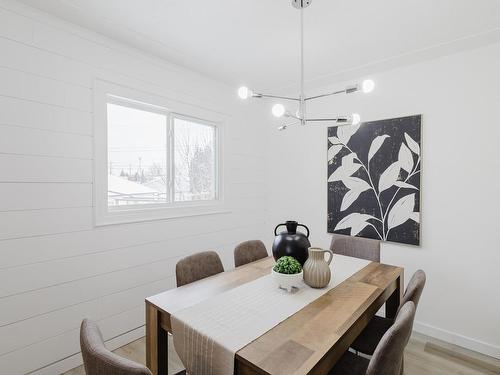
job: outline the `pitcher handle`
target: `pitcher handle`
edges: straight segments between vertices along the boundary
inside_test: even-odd
[[[275,228],[274,231],[274,235],[277,236],[277,229],[281,226],[287,225],[284,223],[280,223],[282,224],[278,224]]]
[[[305,228],[307,232],[306,237],[308,238],[310,233],[309,229],[306,225],[302,224],[297,224],[297,226],[300,226]]]
[[[334,253],[330,250],[326,250],[325,248],[324,252],[327,253],[331,254],[330,255],[329,258],[327,262],[328,265],[330,265],[330,264],[333,259]]]

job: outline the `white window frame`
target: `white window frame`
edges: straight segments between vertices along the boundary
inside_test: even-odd
[[[94,84],[94,189],[94,221],[96,226],[134,222],[169,219],[181,217],[228,213],[224,199],[223,156],[224,134],[223,125],[226,117],[219,113],[195,105],[183,103],[157,95],[152,94],[101,80],[96,80]],[[165,115],[167,120],[167,167],[168,181],[172,186],[167,188],[168,202],[156,204],[121,206],[108,206],[108,180],[107,103],[120,105]],[[207,200],[175,202],[173,191],[174,154],[173,145],[174,141],[173,126],[174,118],[189,120],[205,125],[213,126],[215,130],[216,167],[215,200]]]

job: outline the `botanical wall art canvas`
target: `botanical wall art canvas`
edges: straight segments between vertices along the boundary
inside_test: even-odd
[[[356,125],[333,127],[328,128],[328,232],[415,245],[419,245],[420,237],[420,182],[421,160],[421,115],[405,117],[364,123]]]

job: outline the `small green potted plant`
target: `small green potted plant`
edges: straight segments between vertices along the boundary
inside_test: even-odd
[[[302,267],[298,261],[294,258],[290,256],[284,256],[279,258],[276,263],[272,270],[272,274],[273,278],[280,288],[285,289],[290,293],[293,287],[298,287],[303,279],[303,274]]]

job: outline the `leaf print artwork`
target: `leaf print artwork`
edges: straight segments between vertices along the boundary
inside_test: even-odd
[[[393,206],[390,211],[388,215],[388,226],[389,230],[397,226],[402,224],[408,220],[412,217],[415,201],[415,194],[410,194],[398,200]]]
[[[357,213],[353,213],[345,217],[337,224],[336,229],[343,229],[350,228],[354,225],[356,225],[360,223],[365,222],[369,219],[374,218],[370,215]]]
[[[406,117],[347,126],[333,127],[328,129],[328,232],[338,233],[418,245],[420,230],[420,170],[421,158],[420,135],[421,115]]]
[[[340,145],[332,145],[328,150],[328,161],[330,161],[342,150],[342,146]]]
[[[412,154],[409,148],[403,143],[402,143],[400,148],[398,157],[398,161],[402,169],[409,173],[413,169],[414,163]]]
[[[397,181],[396,180],[395,185],[401,188],[405,188],[414,189],[418,190],[419,189],[415,186],[407,183],[403,181]]]
[[[360,126],[360,124],[355,124],[357,125],[348,125],[342,126],[338,128],[337,136],[341,143],[347,145],[351,137],[356,133]]]
[[[409,148],[415,153],[415,154],[420,155],[420,148],[419,144],[412,139],[406,132],[405,134],[405,138]]]
[[[374,226],[367,220],[375,219],[373,216],[365,214],[356,213],[352,213],[340,221],[337,225],[335,229],[344,229],[351,228],[351,235],[356,235],[367,226]]]
[[[345,210],[358,198],[362,191],[358,190],[349,190],[344,196],[342,202],[340,210],[343,211]]]
[[[329,137],[328,139],[331,144],[334,145],[340,145],[341,143],[339,139],[340,138],[334,137]]]
[[[348,177],[343,180],[344,185],[348,188],[352,190],[358,190],[362,192],[363,191],[370,189],[370,185],[364,180],[356,177]]]
[[[341,212],[348,208],[359,196],[363,192],[371,188],[369,184],[365,181],[359,178],[353,177],[348,177],[342,180],[345,186],[350,189],[344,196],[341,207]]]
[[[398,178],[401,167],[400,163],[401,162],[397,161],[392,164],[384,171],[380,177],[379,182],[379,192],[381,192],[389,188],[394,185]]]
[[[372,141],[368,154],[368,163],[372,159],[375,154],[380,148],[385,140],[385,139],[389,137],[389,135],[381,135],[383,136],[378,136]]]
[[[340,181],[350,176],[358,170],[362,165],[358,163],[354,163],[354,154],[350,154],[342,158],[342,165],[329,177],[328,181],[331,182],[336,181]]]

